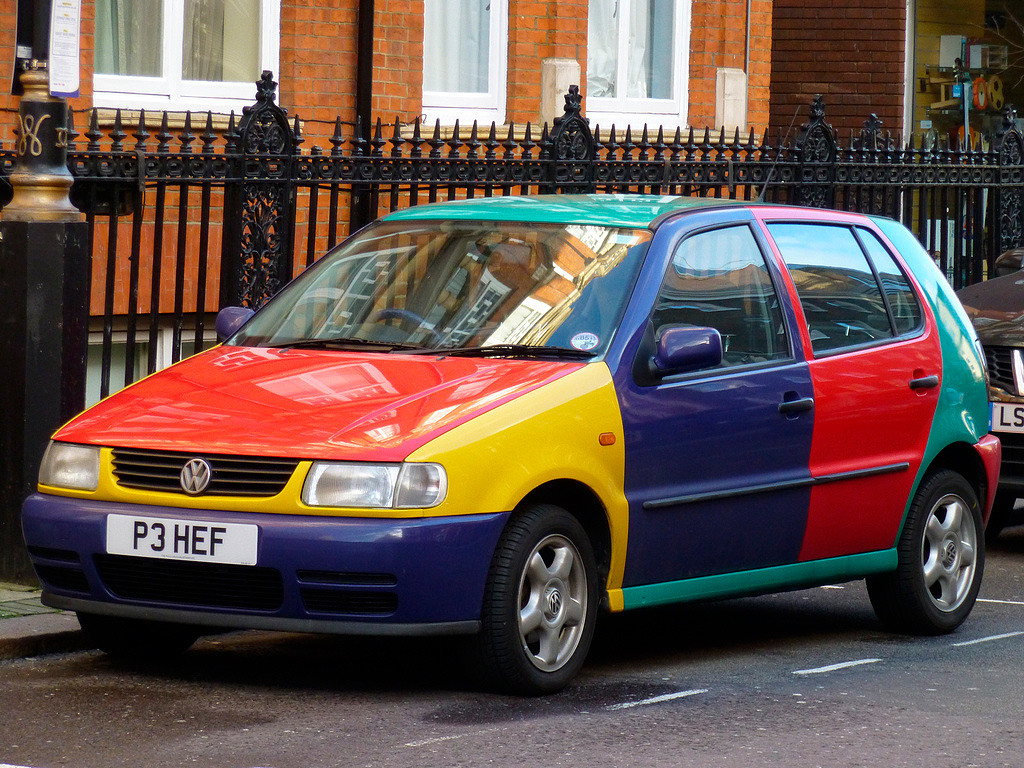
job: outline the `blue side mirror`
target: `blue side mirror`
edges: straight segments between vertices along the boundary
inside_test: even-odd
[[[675,326],[662,329],[657,342],[657,349],[651,361],[651,372],[655,375],[661,377],[672,374],[683,373],[714,367],[721,363],[723,352],[721,336],[717,330],[709,327],[689,326]]]
[[[232,306],[220,310],[216,318],[215,327],[219,342],[223,341],[235,333],[254,314],[254,310],[244,307]]]

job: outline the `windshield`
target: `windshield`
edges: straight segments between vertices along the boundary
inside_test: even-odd
[[[515,355],[517,349],[578,352],[588,356],[603,354],[620,319],[651,235],[649,230],[543,223],[464,221],[383,222],[366,229],[336,248],[285,288],[226,343],[238,346],[318,346],[386,351],[482,349]]]

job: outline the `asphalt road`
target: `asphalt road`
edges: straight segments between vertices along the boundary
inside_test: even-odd
[[[952,636],[913,638],[888,634],[874,618],[862,582],[777,595],[606,617],[583,675],[569,690],[554,696],[523,700],[480,691],[464,668],[465,648],[447,641],[349,639],[262,633],[237,633],[203,640],[181,659],[158,666],[130,667],[114,663],[96,651],[0,663],[0,767],[215,766],[219,768],[318,768],[322,766],[671,766],[683,767],[816,766],[915,767],[1024,766],[1024,528],[1007,532],[989,553],[981,599],[967,623]]]

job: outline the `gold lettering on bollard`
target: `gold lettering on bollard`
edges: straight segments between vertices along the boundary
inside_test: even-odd
[[[21,117],[21,126],[19,148],[19,155],[31,154],[32,156],[37,157],[41,155],[43,150],[42,143],[38,136],[39,131],[44,121],[52,116],[50,115],[42,115],[37,122],[34,115],[25,115]]]

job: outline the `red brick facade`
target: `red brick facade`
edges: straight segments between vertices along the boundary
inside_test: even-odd
[[[358,0],[321,3],[308,0],[282,0],[280,30],[279,103],[301,119],[312,142],[330,136],[337,114],[348,123],[354,120],[357,55]],[[724,66],[749,71],[748,124],[763,127],[767,120],[772,44],[772,0],[751,0],[749,26],[749,62],[747,58],[747,0],[693,0],[691,10],[688,123],[698,128],[715,125],[716,70]],[[586,96],[587,26],[589,0],[509,0],[506,119],[519,125],[539,119],[541,64],[545,58],[573,58],[581,64],[581,88]],[[422,112],[423,0],[375,0],[372,114],[385,120],[409,122]],[[82,0],[82,96],[71,101],[75,111],[91,107],[94,24],[94,1]],[[16,0],[0,0],[0,51],[14,51]],[[3,91],[0,109],[15,110],[18,101]]]
[[[886,129],[901,132],[903,125],[906,36],[906,3],[902,0],[871,0],[833,5],[815,0],[774,0],[771,63],[771,93],[769,122],[774,133],[786,130],[797,112],[794,131],[808,119],[808,107],[816,94],[824,96],[826,119],[844,137],[859,131],[871,113],[877,114]]]

